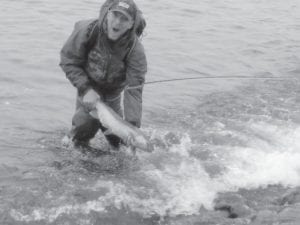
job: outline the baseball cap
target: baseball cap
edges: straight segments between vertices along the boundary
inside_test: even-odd
[[[132,0],[119,0],[114,3],[113,4],[110,8],[111,11],[118,11],[124,14],[128,17],[129,17],[134,20],[136,15],[137,9],[136,5],[135,4]]]

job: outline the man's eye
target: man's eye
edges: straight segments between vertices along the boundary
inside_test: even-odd
[[[114,11],[112,12],[114,17],[119,18],[121,21],[128,22],[129,20],[125,15],[120,12],[116,11]]]

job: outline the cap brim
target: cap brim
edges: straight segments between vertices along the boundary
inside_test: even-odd
[[[129,15],[126,11],[119,8],[114,8],[116,9],[111,9],[111,11],[117,11],[125,15],[128,19],[132,20],[134,19],[130,16],[132,15]]]

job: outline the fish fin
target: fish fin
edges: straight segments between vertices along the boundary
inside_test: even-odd
[[[109,135],[113,134],[111,129],[108,129],[104,131],[103,134],[105,135]]]
[[[93,118],[98,119],[98,117],[97,110],[93,110],[89,112],[89,113]]]
[[[129,134],[126,139],[127,140],[124,140],[126,146],[131,146],[132,142],[133,139],[132,134]]]

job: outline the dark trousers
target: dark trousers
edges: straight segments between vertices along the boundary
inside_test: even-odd
[[[98,119],[96,119],[90,115],[88,111],[84,108],[78,99],[77,100],[76,107],[76,111],[73,117],[72,122],[72,128],[69,135],[72,139],[74,142],[79,143],[83,143],[81,144],[87,143],[95,136],[99,129],[103,132],[107,129],[106,128],[102,126]],[[122,112],[120,102],[121,99],[119,95],[119,97],[109,100],[111,99],[103,99],[108,106],[109,106],[117,113],[122,117]],[[119,137],[109,134],[111,135],[105,135],[106,138],[109,143],[114,147],[118,147],[121,143],[121,139]]]

